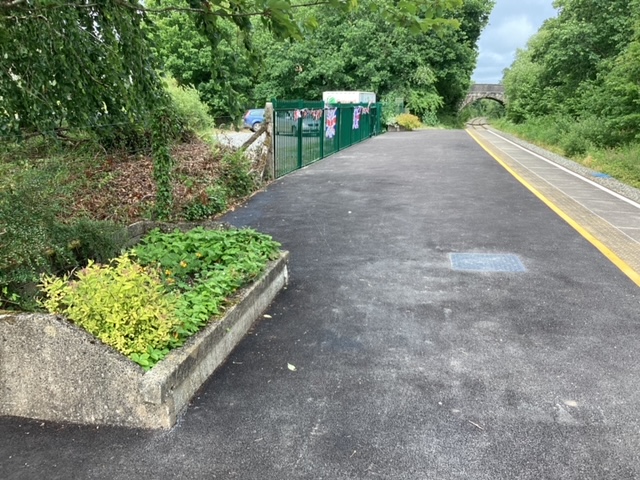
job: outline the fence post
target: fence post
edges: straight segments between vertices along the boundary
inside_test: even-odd
[[[320,159],[324,159],[324,152],[325,130],[325,109],[323,104],[322,111],[321,122],[319,126],[320,134],[319,140],[320,144]]]
[[[336,113],[336,117],[335,138],[335,142],[337,145],[337,147],[335,151],[337,152],[341,150],[341,140],[340,129],[343,127],[341,126],[342,120],[342,110],[343,110],[341,105],[338,105],[337,108]]]
[[[302,158],[302,127],[303,123],[302,118],[302,110],[304,107],[303,101],[301,99],[298,103],[298,108],[300,112],[300,116],[297,120],[296,136],[297,138],[297,168],[301,169],[303,165]]]
[[[266,171],[266,175],[268,179],[275,179],[275,147],[274,124],[274,111],[272,102],[267,102],[265,105],[265,110],[266,134],[265,144],[267,148]]]

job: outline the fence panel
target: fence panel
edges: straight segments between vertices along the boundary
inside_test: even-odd
[[[350,146],[380,133],[380,120],[381,108],[380,104],[366,105],[362,104],[325,106],[324,102],[299,100],[291,101],[281,101],[273,100],[274,114],[273,122],[274,128],[275,178],[279,177],[308,165]]]

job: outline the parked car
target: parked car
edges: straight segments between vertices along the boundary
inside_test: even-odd
[[[261,126],[264,120],[265,109],[249,109],[245,114],[243,118],[244,120],[244,127],[248,128],[254,132],[258,130]]]
[[[299,120],[295,119],[292,111],[276,111],[275,128],[275,135],[297,135],[299,126]],[[320,131],[320,126],[321,120],[314,118],[311,116],[303,116],[301,122],[302,134],[316,133]]]

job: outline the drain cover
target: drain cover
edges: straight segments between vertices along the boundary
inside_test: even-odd
[[[491,272],[525,272],[526,270],[518,256],[511,254],[495,254],[473,253],[450,253],[449,255],[452,269],[464,271]]]

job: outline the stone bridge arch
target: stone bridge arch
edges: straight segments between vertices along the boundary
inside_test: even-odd
[[[504,86],[499,84],[473,84],[469,92],[458,109],[461,110],[475,102],[481,99],[490,99],[498,102],[505,106],[506,102],[506,98],[504,88]]]

